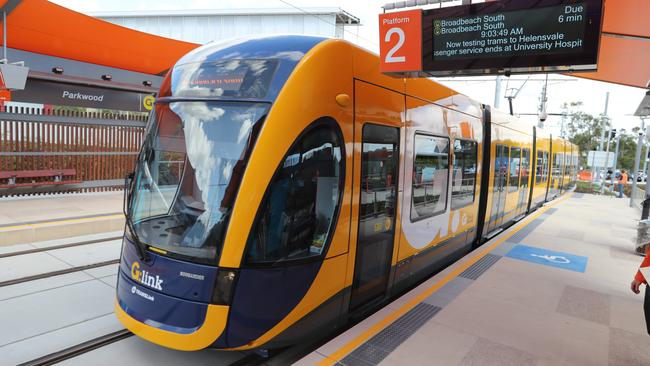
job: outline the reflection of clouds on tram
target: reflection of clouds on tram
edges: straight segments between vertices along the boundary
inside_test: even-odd
[[[244,139],[248,138],[251,129],[254,123],[254,118],[258,117],[256,111],[247,111],[249,112],[244,112],[236,114],[232,117],[233,121],[237,122],[241,124],[238,134],[237,139],[238,144],[242,143]]]
[[[269,56],[269,58],[285,59],[296,62],[300,61],[305,54],[304,52],[300,51],[282,51]]]
[[[186,143],[186,151],[188,161],[194,169],[195,175],[195,180],[201,194],[201,199],[203,203],[209,203],[211,181],[213,178],[212,173],[221,162],[221,158],[215,157],[212,153],[214,147],[214,143],[207,135],[205,131],[204,124],[209,123],[214,123],[225,114],[224,109],[216,107],[211,107],[206,103],[170,103],[170,108],[183,120]],[[200,216],[198,220],[204,224],[208,223],[208,218],[210,215],[210,205],[205,205],[205,210]]]

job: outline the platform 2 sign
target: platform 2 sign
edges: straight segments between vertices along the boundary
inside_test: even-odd
[[[604,0],[502,0],[491,2],[420,11],[421,33],[421,76],[475,75],[570,71],[595,71],[597,66]],[[381,44],[382,71],[392,73],[417,71],[406,62],[401,70],[397,69],[398,62],[388,66],[383,51],[395,46],[382,34]],[[418,35],[410,28],[402,27],[404,40],[416,39]],[[400,19],[400,13],[383,14],[379,22],[385,21],[387,14],[393,19]],[[396,22],[392,28],[399,27],[401,23]],[[401,54],[398,48],[393,54]],[[411,13],[408,17],[417,17]],[[410,49],[409,53],[418,53]]]
[[[385,73],[395,72],[418,71],[422,70],[422,12],[420,9],[412,10],[394,13],[387,13],[379,15],[381,45],[380,49],[381,67],[381,71]]]

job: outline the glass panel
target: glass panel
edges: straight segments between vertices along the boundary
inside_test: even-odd
[[[528,149],[523,149],[522,152],[521,173],[521,177],[520,186],[524,187],[528,187],[529,186],[528,179],[529,181],[530,159],[530,150]]]
[[[517,147],[511,147],[510,150],[509,174],[508,185],[509,189],[507,190],[510,192],[516,192],[519,186],[519,182],[521,159],[521,149]]]
[[[543,173],[544,169],[543,164],[544,157],[543,152],[539,151],[537,153],[536,174],[535,180],[536,184],[539,184],[543,182]]]
[[[425,135],[415,135],[415,156],[413,170],[411,220],[414,221],[435,215],[446,210],[449,166],[449,138],[444,138]]]
[[[549,158],[549,152],[544,152],[543,169],[543,182],[546,183],[548,182],[549,176],[549,163],[550,165]]]
[[[137,162],[134,189],[129,202],[134,229],[144,243],[163,249],[169,252],[203,260],[215,258],[222,241],[242,174],[258,130],[268,109],[268,104],[257,103],[201,102],[156,103],[151,126]]]
[[[338,209],[341,187],[341,177],[343,165],[341,148],[342,143],[331,127],[323,126],[314,129],[302,137],[300,141],[291,149],[269,186],[269,190],[262,204],[254,227],[251,232],[246,259],[248,263],[272,262],[318,256],[323,252],[324,247],[333,228],[334,216]]]
[[[363,127],[360,183],[361,189],[359,220],[359,229],[354,280],[352,288],[351,308],[358,307],[384,294],[388,280],[394,239],[394,226],[397,190],[397,182],[399,151],[399,132],[398,128],[367,124]]]
[[[553,153],[553,168],[552,172],[553,180],[553,185],[555,185],[560,176],[560,165],[559,154],[555,153],[554,155]]]
[[[476,169],[477,163],[477,143],[472,141],[458,140],[454,140],[454,147],[452,198],[451,208],[454,209],[470,204],[474,202],[475,196]]]

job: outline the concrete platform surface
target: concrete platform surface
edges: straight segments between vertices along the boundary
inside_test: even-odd
[[[17,365],[123,328],[113,314],[116,279],[118,264],[104,266],[7,285],[0,285],[0,366]],[[47,241],[1,247],[0,255],[14,254],[0,259],[0,282],[18,279],[83,265],[96,263],[118,258],[122,241],[111,239],[122,232],[110,232],[99,234]],[[24,250],[50,247],[68,242],[82,242],[95,239],[99,242],[73,247],[54,249],[35,253],[21,254]]]
[[[650,337],[646,331],[643,310],[643,294],[635,295],[628,288],[642,258],[633,253],[633,241],[639,211],[628,207],[628,200],[590,195],[574,194],[554,201],[403,296],[299,361],[297,365],[479,365],[483,366],[530,365],[619,365],[623,366],[650,365]]]
[[[11,198],[0,198],[0,246],[37,242],[118,230],[123,230],[125,220],[122,214],[123,192],[104,192],[102,193],[68,194],[59,195]]]

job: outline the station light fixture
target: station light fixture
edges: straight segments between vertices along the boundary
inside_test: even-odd
[[[50,70],[54,73],[57,74],[62,74],[64,73],[64,69],[61,67],[54,67]]]
[[[147,87],[151,87],[152,86],[152,82],[148,80],[146,80],[142,82],[143,85]]]
[[[106,81],[110,81],[112,80],[112,76],[109,74],[105,74],[101,75],[101,78]]]

